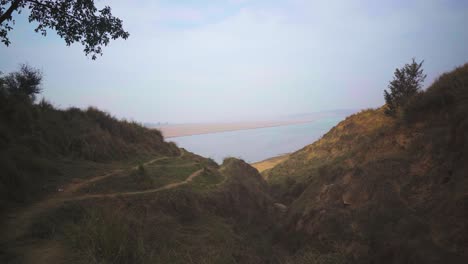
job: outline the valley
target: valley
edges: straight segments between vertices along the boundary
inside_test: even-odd
[[[457,0],[433,1],[295,1],[147,1],[47,0],[0,0],[0,264],[468,264],[468,59],[468,2]]]
[[[468,185],[466,176],[467,109],[468,65],[441,76],[427,91],[419,93],[416,101],[405,108],[402,117],[391,117],[385,113],[385,107],[364,110],[347,117],[316,141],[292,153],[275,157],[251,165],[240,159],[228,157],[219,163],[191,152],[165,140],[159,131],[146,128],[136,123],[119,120],[106,113],[93,108],[59,110],[44,102],[33,104],[27,101],[4,100],[2,122],[14,120],[13,124],[1,132],[7,143],[2,150],[2,184],[1,217],[0,259],[2,263],[270,263],[276,264],[301,263],[335,264],[342,263],[463,263],[468,257],[466,253],[466,192]],[[22,106],[24,112],[33,114],[37,117],[26,122],[31,127],[21,127],[23,115],[9,115],[10,110]]]

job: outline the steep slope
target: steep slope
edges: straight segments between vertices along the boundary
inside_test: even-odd
[[[350,262],[361,263],[465,263],[468,259],[468,170],[468,65],[464,65],[450,73],[442,75],[428,90],[416,96],[404,111],[404,115],[395,119],[385,116],[383,109],[366,110],[347,118],[316,142],[290,155],[288,159],[266,173],[276,199],[290,206],[283,224],[290,231],[306,234],[307,238],[300,248],[310,245],[319,245],[346,254]]]

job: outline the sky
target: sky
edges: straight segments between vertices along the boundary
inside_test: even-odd
[[[119,118],[151,123],[224,122],[247,120],[273,119],[289,115],[338,109],[361,109],[380,106],[384,103],[383,92],[392,78],[394,70],[415,58],[424,61],[424,68],[428,76],[425,85],[429,85],[437,76],[468,61],[468,1],[458,0],[377,1],[373,0],[325,0],[321,1],[309,0],[197,0],[105,0],[95,2],[100,7],[107,5],[112,6],[113,14],[123,20],[125,29],[131,33],[129,39],[112,41],[104,50],[104,55],[93,61],[82,52],[83,47],[77,44],[69,47],[50,29],[46,38],[34,32],[34,24],[28,24],[25,14],[16,17],[16,26],[10,33],[11,47],[0,46],[0,72],[15,71],[22,62],[42,70],[44,75],[43,96],[59,108],[95,106]]]

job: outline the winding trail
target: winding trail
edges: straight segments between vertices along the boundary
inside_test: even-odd
[[[57,208],[67,202],[74,201],[78,201],[90,199],[106,198],[125,197],[148,194],[175,188],[189,183],[196,177],[202,174],[205,168],[202,168],[189,175],[184,181],[168,184],[158,188],[139,191],[123,192],[104,194],[76,194],[77,191],[91,184],[119,174],[125,171],[124,169],[117,169],[103,175],[98,176],[76,183],[72,183],[65,187],[61,193],[53,195],[41,201],[19,211],[14,216],[10,216],[6,221],[0,239],[0,246],[4,247],[13,244],[18,244],[30,228],[37,216],[51,209]],[[142,164],[145,165],[149,165],[158,161],[170,158],[168,157],[159,157]],[[130,170],[134,170],[138,168],[138,164],[137,166],[131,167]],[[179,158],[184,155],[182,153]]]
[[[90,199],[95,198],[106,198],[125,197],[146,194],[153,193],[165,190],[171,189],[190,183],[193,179],[201,174],[204,170],[203,168],[201,169],[196,171],[189,175],[184,181],[173,183],[168,184],[158,188],[139,191],[124,192],[120,192],[107,194],[90,194],[73,197],[65,201],[74,201]]]
[[[94,177],[90,179],[81,181],[76,183],[71,183],[66,187],[65,187],[63,191],[63,195],[67,195],[68,194],[73,193],[91,184],[108,178],[119,174],[125,171],[124,169],[117,169],[105,174],[100,176]],[[147,166],[158,161],[164,160],[169,158],[167,157],[160,157],[153,159],[142,164],[143,166]],[[132,170],[136,170],[141,165],[136,165],[129,169]]]

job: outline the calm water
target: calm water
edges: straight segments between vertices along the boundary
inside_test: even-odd
[[[202,156],[211,158],[220,164],[225,157],[235,157],[240,158],[250,163],[260,161],[268,158],[298,150],[320,138],[323,134],[327,132],[345,117],[333,117],[329,118],[325,118],[309,123],[276,127],[234,131],[171,138],[167,140],[177,143],[177,145]]]

